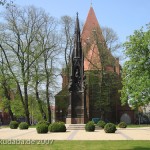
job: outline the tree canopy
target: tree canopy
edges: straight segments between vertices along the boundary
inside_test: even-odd
[[[51,118],[50,106],[51,98],[50,90],[54,87],[55,83],[54,81],[55,75],[57,68],[56,64],[59,62],[57,58],[60,52],[59,43],[59,37],[57,33],[57,23],[56,19],[51,16],[41,9],[35,8],[34,6],[22,7],[15,7],[11,6],[7,8],[5,13],[3,13],[3,17],[4,21],[0,23],[0,86],[6,94],[3,94],[5,99],[8,103],[5,105],[9,111],[14,112],[12,103],[9,102],[12,98],[6,93],[11,93],[11,95],[16,96],[17,93],[20,97],[16,100],[20,100],[21,104],[22,104],[27,122],[30,124],[31,112],[29,109],[29,104],[30,100],[29,96],[31,93],[34,94],[38,103],[41,115],[46,116],[43,107],[43,99],[40,93],[43,89],[46,91],[44,100],[46,99],[48,113],[47,114],[48,121],[50,122]],[[12,82],[14,86],[10,86],[10,82]],[[13,103],[16,107],[16,103]]]
[[[132,107],[136,107],[145,105],[149,103],[150,103],[150,24],[146,25],[146,30],[143,28],[139,30],[136,30],[133,35],[130,36],[128,41],[124,44],[125,48],[125,56],[126,54],[128,60],[125,63],[123,67],[123,88],[121,92],[121,99],[123,104],[127,103],[128,102]]]

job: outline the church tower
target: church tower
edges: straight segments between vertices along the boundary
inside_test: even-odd
[[[112,74],[117,78],[119,77],[120,73],[120,69],[119,60],[112,56],[111,52],[110,51],[107,47],[106,42],[102,33],[102,30],[100,26],[94,11],[93,7],[91,6],[88,13],[82,32],[81,36],[82,40],[82,46],[84,53],[84,70],[87,78],[86,79],[87,81],[86,100],[87,115],[89,120],[93,118],[105,118],[103,117],[112,118],[116,118],[111,114],[115,114],[115,106],[114,108],[115,95],[117,95],[117,89],[114,89],[113,85],[109,82],[107,81],[111,80],[112,81],[109,77],[111,73]],[[108,104],[108,109],[111,109],[109,115],[107,110],[107,106]],[[113,97],[112,95],[113,92]]]

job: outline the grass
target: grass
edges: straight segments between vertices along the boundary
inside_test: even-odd
[[[1,128],[9,128],[9,125],[3,125],[1,126],[0,127]]]
[[[32,125],[30,126],[28,127],[30,128],[36,128],[36,125]]]
[[[133,124],[129,124],[128,123],[127,128],[135,128],[146,127],[150,127],[150,124],[139,124],[141,125]],[[119,128],[117,124],[116,126],[118,128]]]
[[[145,127],[150,127],[150,123],[149,125],[145,124],[135,125],[136,124],[131,124],[126,126],[128,127],[126,128],[132,128]]]
[[[39,144],[31,145],[0,145],[0,150],[26,150],[30,149],[35,150],[71,150],[84,150],[82,149],[89,150],[99,150],[97,149],[106,150],[149,150],[150,146],[150,141],[55,141],[51,144],[45,145],[37,145]]]

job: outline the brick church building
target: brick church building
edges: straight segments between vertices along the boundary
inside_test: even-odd
[[[121,88],[121,67],[119,63],[119,59],[114,57],[108,49],[104,38],[102,34],[102,31],[95,14],[93,7],[91,6],[86,20],[82,31],[81,38],[82,48],[84,52],[84,71],[86,75],[86,105],[88,120],[92,120],[94,118],[100,118],[106,121],[117,123],[121,121],[124,121],[128,123],[135,123],[135,114],[133,110],[131,110],[129,106],[121,106],[120,97],[120,93],[118,92]],[[62,78],[63,78],[62,85],[62,89],[55,97],[55,121],[62,121],[66,122],[67,111],[69,103],[68,79],[67,73],[64,68]]]

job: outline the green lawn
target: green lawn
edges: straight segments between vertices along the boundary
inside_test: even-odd
[[[53,144],[45,145],[10,145],[0,145],[0,150],[29,150],[27,149],[36,150],[149,150],[150,148],[150,141],[54,141]]]
[[[150,123],[149,125],[145,124],[138,125],[132,124],[130,125],[128,125],[127,128],[132,128],[145,127],[150,127]]]

